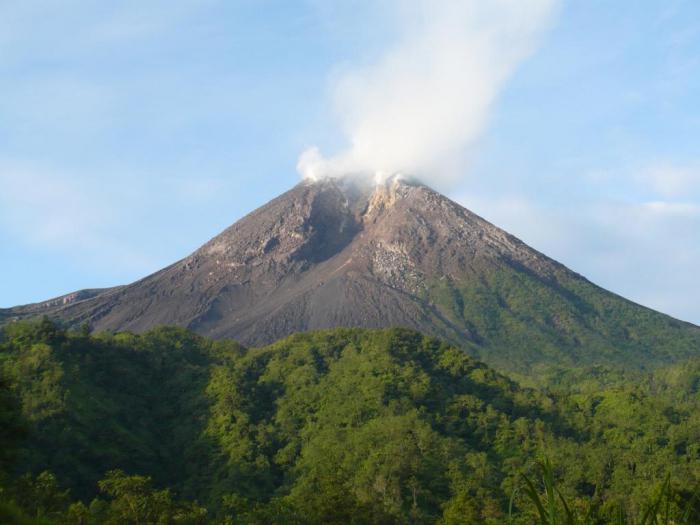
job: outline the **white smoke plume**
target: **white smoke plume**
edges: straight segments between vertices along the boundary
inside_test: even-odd
[[[379,182],[386,177],[402,171],[434,183],[442,166],[459,157],[479,136],[485,126],[489,109],[505,82],[519,64],[532,53],[555,8],[556,0],[390,0],[400,26],[399,37],[377,62],[367,67],[345,70],[332,85],[332,99],[348,148],[326,159],[316,146],[301,153],[297,168],[303,177],[313,179],[351,174],[373,174]]]

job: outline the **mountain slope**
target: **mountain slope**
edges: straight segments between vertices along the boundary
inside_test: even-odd
[[[349,179],[304,182],[248,215],[184,259],[131,285],[100,291],[80,292],[75,296],[0,312],[5,319],[44,314],[75,324],[87,322],[96,329],[143,331],[161,324],[179,325],[214,338],[230,337],[251,345],[265,344],[295,332],[340,326],[375,328],[397,325],[444,337],[503,370],[522,371],[543,363],[568,366],[607,363],[642,366],[671,361],[700,351],[700,329],[632,303],[602,289],[429,188],[394,178],[382,186],[364,186]]]

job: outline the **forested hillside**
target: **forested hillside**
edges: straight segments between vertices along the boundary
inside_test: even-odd
[[[691,360],[646,373],[597,368],[577,369],[548,376],[548,389],[527,389],[444,343],[404,329],[369,330],[339,329],[294,335],[264,348],[248,349],[230,340],[213,341],[176,328],[160,328],[141,335],[66,331],[47,321],[8,324],[0,334],[0,470],[3,474],[0,513],[7,522],[88,523],[382,523],[507,524],[512,495],[513,524],[536,523],[537,509],[524,491],[523,474],[532,480],[538,476],[537,462],[548,458],[554,466],[554,477],[568,505],[591,523],[618,523],[621,508],[630,519],[642,514],[669,474],[669,514],[675,519],[698,503],[693,498],[700,487],[700,360]]]

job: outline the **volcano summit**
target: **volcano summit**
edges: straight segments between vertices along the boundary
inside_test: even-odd
[[[0,310],[0,319],[9,320],[44,314],[74,325],[88,322],[94,329],[141,332],[159,325],[178,325],[215,338],[232,338],[248,345],[263,345],[295,332],[342,326],[375,328],[399,325],[442,337],[493,365],[510,371],[523,371],[540,364],[577,365],[616,364],[637,367],[663,363],[697,353],[700,348],[700,329],[633,303],[604,290],[426,186],[394,177],[380,185],[366,185],[349,178],[305,181],[241,219],[187,257],[133,284],[106,289],[81,291],[41,303]]]

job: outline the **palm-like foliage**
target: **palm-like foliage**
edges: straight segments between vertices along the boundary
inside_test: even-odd
[[[549,459],[545,459],[540,465],[544,493],[542,496],[533,481],[525,475],[521,475],[524,485],[522,489],[527,498],[532,504],[536,508],[539,519],[539,525],[578,525],[584,523],[571,508],[562,494],[556,486],[554,480],[553,469]],[[511,522],[513,516],[512,511],[514,498],[516,494],[515,491],[511,499],[510,510]]]
[[[556,485],[553,473],[553,468],[548,458],[539,464],[543,492],[538,489],[535,482],[526,476],[522,475],[523,484],[522,491],[535,509],[538,517],[537,525],[596,525],[605,523],[602,518],[591,515],[582,516],[573,509]],[[682,513],[673,512],[673,492],[669,476],[667,476],[660,488],[658,494],[650,500],[638,518],[628,515],[620,506],[615,520],[607,525],[698,525],[700,517],[695,514],[693,505],[695,498],[688,502]],[[509,514],[513,523],[513,504],[517,491],[511,497]]]

